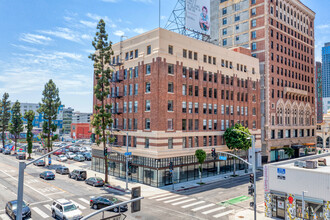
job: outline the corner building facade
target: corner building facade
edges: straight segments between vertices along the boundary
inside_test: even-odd
[[[123,131],[113,133],[116,140],[112,147],[114,151],[120,153],[109,153],[109,173],[114,176],[125,177],[125,157],[121,154],[126,151],[126,143],[132,153],[132,166],[130,179],[157,187],[172,183],[169,170],[169,162],[173,161],[174,169],[173,178],[175,182],[183,182],[199,178],[198,173],[198,164],[194,154],[197,149],[204,149],[208,155],[204,165],[203,177],[210,176],[233,171],[233,160],[229,156],[227,161],[220,161],[211,157],[211,149],[215,148],[217,152],[228,151],[223,136],[226,129],[238,122],[249,128],[252,134],[256,136],[256,147],[261,149],[260,122],[260,86],[259,61],[249,55],[249,50],[241,48],[237,52],[191,38],[163,29],[156,29],[113,45],[114,54],[111,63],[114,69],[111,87],[111,94],[108,100],[112,105],[112,111],[114,120],[113,127]],[[93,156],[92,169],[104,172],[103,150],[95,146],[93,150]],[[236,160],[238,169],[245,169],[245,165]],[[126,142],[126,132],[128,137]]]
[[[276,161],[288,158],[282,148],[290,147],[295,149],[295,157],[299,157],[301,151],[308,147],[315,147],[316,142],[315,137],[316,121],[315,96],[314,31],[314,23],[315,13],[298,0],[219,0],[219,29],[211,29],[211,36],[219,36],[219,44],[224,48],[239,47],[251,48],[252,56],[259,59],[260,63],[261,85],[261,125],[263,161]]]

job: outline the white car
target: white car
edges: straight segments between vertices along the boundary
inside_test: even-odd
[[[71,152],[68,152],[68,154],[67,152],[65,156],[69,159],[72,159],[77,155]]]
[[[77,220],[82,218],[82,212],[78,209],[80,208],[71,202],[65,199],[54,200],[52,207],[51,205],[52,217],[56,219],[58,218],[64,220]]]
[[[59,155],[57,159],[58,161],[63,162],[68,160],[68,158],[64,155]]]

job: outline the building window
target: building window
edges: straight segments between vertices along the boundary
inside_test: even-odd
[[[168,130],[173,130],[173,119],[168,119]]]
[[[183,84],[182,87],[182,95],[186,95],[186,91],[187,89],[185,84]]]
[[[251,38],[254,39],[256,38],[256,31],[252,31],[251,34]]]
[[[173,138],[168,138],[168,149],[173,149]]]
[[[226,46],[227,44],[227,39],[223,39],[223,46]]]
[[[251,48],[252,46],[252,50],[256,50],[257,48],[256,42],[253,42]]]
[[[275,130],[271,130],[271,139],[275,139]]]
[[[145,138],[145,148],[149,148],[149,138]]]
[[[129,108],[128,109],[129,113],[132,113],[132,109],[133,105],[132,107],[132,101],[130,101],[129,104]]]
[[[199,103],[195,103],[195,113],[198,113],[199,111]]]
[[[186,58],[187,58],[187,50],[185,49],[183,49],[183,57]]]
[[[239,15],[235,15],[235,22],[240,20],[240,16]]]
[[[151,54],[151,45],[150,45],[148,46],[147,47],[147,55]]]
[[[145,111],[150,111],[151,109],[151,107],[150,100],[146,100]]]
[[[186,137],[183,137],[182,140],[182,147],[185,148],[186,148]]]
[[[171,111],[172,113],[173,109],[173,100],[169,100],[168,103],[168,111]]]
[[[182,112],[185,113],[187,112],[187,109],[186,102],[182,102]]]
[[[169,82],[168,85],[168,91],[169,93],[173,93],[174,91],[174,87],[173,82]]]
[[[136,82],[134,90],[134,95],[138,95],[138,84]]]
[[[134,126],[133,124],[134,128],[132,128],[136,130],[137,128],[138,120],[136,119],[134,119]]]
[[[256,4],[256,0],[251,0],[251,5]]]
[[[150,64],[147,64],[146,67],[146,73],[147,75],[151,74],[151,68]]]
[[[189,102],[188,108],[189,107],[188,111],[189,113],[193,113],[193,106],[192,102]]]
[[[199,143],[198,136],[196,136],[194,137],[195,147],[199,147]]]
[[[256,27],[256,19],[253,19],[251,22],[251,26],[254,27]]]
[[[225,15],[227,14],[227,8],[223,8],[222,10],[222,14]]]
[[[222,22],[224,26],[225,25],[227,24],[227,18],[223,18]]]
[[[173,46],[169,45],[168,48],[168,53],[173,55]]]
[[[186,129],[186,119],[182,119],[182,130],[185,131],[186,131],[187,127]]]
[[[146,93],[150,93],[151,91],[151,83],[150,82],[146,82]]]
[[[136,49],[135,52],[135,58],[138,58],[138,49]]]
[[[193,119],[188,119],[188,128],[191,132],[193,129]]]
[[[251,9],[251,13],[252,17],[254,15],[256,15],[256,8],[252,8],[254,9]]]
[[[205,136],[203,136],[203,146],[207,146],[207,137]]]
[[[174,74],[174,65],[172,64],[168,64],[168,74]]]
[[[140,68],[136,67],[135,68],[135,78],[139,77],[138,76],[138,69]],[[119,77],[118,76],[118,78],[119,78]]]
[[[207,128],[207,120],[205,118],[203,121],[203,130],[206,130]]]
[[[227,35],[227,28],[224,28],[222,31],[223,36],[224,35]]]
[[[195,119],[195,130],[199,130],[199,120],[197,119]]]
[[[146,118],[148,119],[145,119],[145,128],[146,130],[150,130],[150,119]]]
[[[134,104],[134,112],[137,113],[138,111],[138,101],[135,101]]]

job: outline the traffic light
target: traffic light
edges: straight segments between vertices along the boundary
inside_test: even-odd
[[[108,152],[107,148],[104,148],[104,156],[107,156],[108,154]]]
[[[252,196],[253,196],[254,190],[254,186],[252,185],[250,186],[248,186],[248,194]]]
[[[250,207],[254,207],[254,202],[250,202]]]
[[[173,170],[173,162],[170,162],[169,165],[169,169],[172,170]]]
[[[250,174],[250,183],[253,184],[254,184],[254,174]]]
[[[216,153],[215,148],[212,148],[211,150],[211,154],[214,159],[216,157]]]
[[[128,174],[130,177],[132,170],[132,162],[130,161],[128,161]]]
[[[141,197],[141,187],[133,187],[131,191],[131,199],[133,199]],[[137,212],[140,211],[141,207],[141,200],[137,200],[139,201],[132,202],[131,205],[131,213]]]

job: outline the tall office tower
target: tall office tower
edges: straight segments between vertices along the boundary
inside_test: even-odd
[[[306,147],[315,147],[316,112],[315,108],[314,37],[314,23],[315,13],[298,0],[219,0],[219,24],[218,29],[211,25],[211,36],[219,36],[219,44],[225,48],[240,47],[251,48],[252,56],[258,58],[260,62],[261,86],[261,118],[263,161],[276,161],[288,158],[283,148],[290,147],[295,149],[295,157],[299,157]]]
[[[325,98],[330,97],[330,42],[326,43],[325,43],[324,47],[322,47],[322,81],[324,86],[322,87],[323,93],[323,98]]]

